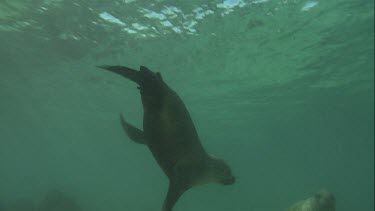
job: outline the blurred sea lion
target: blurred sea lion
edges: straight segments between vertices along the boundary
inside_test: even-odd
[[[326,190],[322,190],[318,192],[313,196],[302,201],[296,203],[287,209],[286,211],[335,211],[335,198],[333,194]]]

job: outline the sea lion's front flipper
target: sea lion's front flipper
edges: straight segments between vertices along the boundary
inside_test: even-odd
[[[120,115],[120,120],[123,128],[126,133],[130,139],[137,143],[143,144],[147,144],[147,141],[144,135],[143,131],[133,126],[126,122],[123,116],[124,115]]]
[[[188,188],[185,187],[181,182],[175,181],[170,181],[169,186],[168,192],[165,200],[163,206],[163,210],[161,211],[171,211],[175,204],[181,196]]]

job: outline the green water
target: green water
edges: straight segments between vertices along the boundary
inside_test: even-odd
[[[167,190],[167,179],[146,147],[131,142],[122,131],[118,118],[121,111],[132,124],[142,126],[142,108],[136,85],[113,74],[97,69],[95,65],[120,64],[135,68],[144,65],[155,71],[160,71],[164,79],[183,99],[195,123],[202,143],[208,152],[224,159],[228,162],[237,178],[234,186],[207,185],[191,189],[176,204],[175,211],[281,211],[298,201],[309,197],[324,187],[335,195],[337,211],[374,211],[374,2],[369,0],[306,1],[302,0],[238,1],[171,1],[116,0],[112,1],[13,0],[0,0],[0,211],[6,211],[20,200],[28,200],[38,206],[49,189],[59,189],[72,198],[86,211],[159,211]]]

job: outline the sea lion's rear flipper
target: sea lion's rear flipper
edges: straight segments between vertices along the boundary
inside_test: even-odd
[[[97,66],[97,67],[113,72],[131,80],[139,85],[139,89],[141,94],[142,102],[145,107],[152,109],[156,109],[161,108],[163,93],[164,84],[160,73],[155,73],[148,69],[147,67],[141,66],[139,71],[123,66],[110,66],[104,65],[102,66]]]
[[[163,206],[163,210],[161,211],[171,211],[175,204],[181,196],[188,188],[184,187],[184,186],[182,183],[170,181],[169,186],[168,192],[165,200]]]
[[[131,80],[135,82],[141,86],[141,88],[160,88],[161,83],[162,79],[161,75],[159,72],[155,73],[150,70],[146,67],[144,66],[140,66],[140,71],[135,70],[128,67],[122,66],[115,66],[104,65],[96,67],[107,70],[120,75]]]
[[[105,69],[120,75],[133,81],[139,84],[141,81],[138,71],[124,66],[115,66],[103,65],[101,66],[96,66],[99,68]]]
[[[137,143],[142,144],[147,144],[147,141],[144,135],[143,131],[133,126],[126,122],[123,116],[124,115],[120,115],[120,120],[123,128],[125,132],[131,140],[132,140]]]

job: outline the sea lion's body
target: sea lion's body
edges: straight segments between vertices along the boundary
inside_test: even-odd
[[[335,211],[335,199],[332,193],[329,192],[325,190],[323,190],[318,192],[313,196],[304,200],[298,202],[294,204],[285,211]]]
[[[202,146],[190,115],[183,102],[179,97],[163,80],[160,73],[155,73],[142,66],[139,72],[126,67],[116,66],[103,66],[102,68],[121,75],[135,82],[139,85],[144,112],[143,123],[143,131],[127,123],[122,116],[121,121],[124,129],[129,137],[136,142],[147,145],[158,163],[169,179],[169,186],[168,193],[163,206],[163,211],[170,211],[178,199],[185,191],[194,186],[212,182],[218,182],[224,184],[234,184],[234,179],[229,168],[222,160],[216,159],[207,154]]]
[[[198,138],[196,130],[185,106],[177,94],[164,83],[162,84],[163,94],[162,99],[154,100],[158,105],[156,109],[153,104],[151,109],[149,106],[144,107],[144,116],[143,127],[144,133],[148,142],[148,146],[153,154],[158,163],[167,175],[169,177],[174,177],[174,170],[173,168],[177,162],[183,160],[187,157],[192,155],[198,160],[204,159],[206,154]]]

